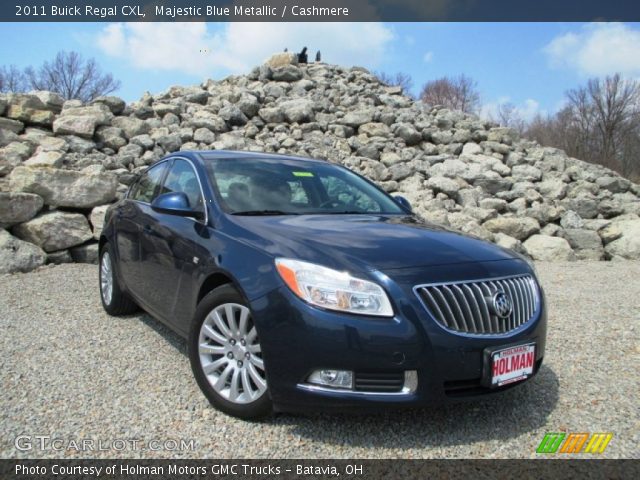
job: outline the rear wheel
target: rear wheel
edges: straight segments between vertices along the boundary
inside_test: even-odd
[[[266,416],[272,412],[260,342],[251,313],[242,297],[230,284],[216,289],[204,298],[199,305],[194,318],[189,341],[189,355],[193,372],[201,389],[213,406],[228,414],[246,419],[254,419]]]
[[[114,268],[114,262],[111,250],[109,244],[105,244],[100,253],[99,282],[102,304],[105,311],[111,315],[122,315],[134,313],[138,308],[128,294],[121,289]]]

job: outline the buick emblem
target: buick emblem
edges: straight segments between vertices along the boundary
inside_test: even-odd
[[[497,291],[492,295],[491,299],[491,303],[492,309],[496,315],[500,318],[506,318],[512,313],[513,307],[512,303],[508,296],[502,291]]]

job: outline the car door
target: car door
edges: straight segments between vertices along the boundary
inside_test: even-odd
[[[116,240],[119,259],[119,271],[129,291],[136,297],[140,297],[143,292],[144,278],[141,266],[141,230],[144,216],[150,208],[149,204],[156,196],[167,168],[167,162],[161,162],[146,170],[131,188],[127,196],[115,213],[116,231]]]
[[[205,234],[206,222],[191,218],[156,212],[152,210],[143,217],[141,240],[142,265],[145,273],[145,298],[149,298],[155,313],[181,331],[185,324],[183,316],[185,309],[180,309],[180,298],[191,297],[185,294],[195,288],[193,274],[198,264],[201,250],[198,246]],[[181,158],[175,158],[169,168],[160,193],[183,192],[189,200],[190,207],[205,212],[204,201],[200,180],[191,162]]]

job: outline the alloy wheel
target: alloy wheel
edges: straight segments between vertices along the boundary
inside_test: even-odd
[[[110,257],[109,252],[105,252],[102,256],[100,267],[100,279],[101,293],[103,300],[106,305],[110,305],[112,300],[113,292],[113,272],[112,265]]]
[[[250,310],[245,306],[235,303],[225,303],[213,309],[204,320],[200,329],[198,348],[201,368],[212,388],[225,399],[236,404],[246,404],[256,401],[266,393],[267,385],[262,354],[255,326],[252,320]]]

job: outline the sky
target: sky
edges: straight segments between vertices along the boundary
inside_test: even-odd
[[[511,102],[523,118],[529,119],[536,114],[553,113],[562,107],[565,91],[583,84],[590,78],[618,72],[629,78],[640,79],[640,23],[284,23],[5,23],[0,25],[0,65],[36,66],[52,58],[61,50],[74,50],[96,59],[104,71],[112,73],[123,85],[116,94],[128,101],[136,100],[146,91],[157,94],[172,85],[195,85],[208,78],[220,79],[230,74],[247,73],[271,54],[286,48],[295,52],[307,45],[312,60],[317,50],[321,51],[323,61],[348,66],[357,65],[391,74],[402,71],[413,77],[413,95],[429,80],[463,73],[476,80],[485,114],[492,114],[500,103]]]

